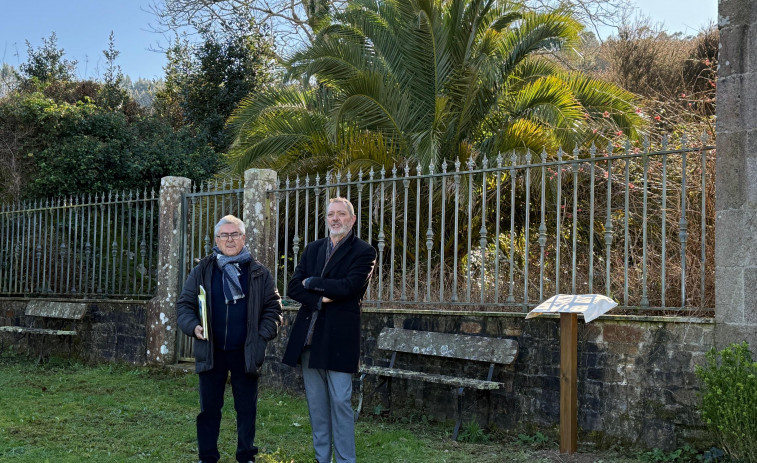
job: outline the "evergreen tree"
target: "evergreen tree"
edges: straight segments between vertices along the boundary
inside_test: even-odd
[[[76,60],[71,61],[64,59],[65,51],[57,46],[57,37],[55,32],[52,32],[49,38],[43,38],[43,45],[38,49],[33,48],[28,40],[26,41],[28,58],[26,63],[21,64],[20,70],[24,78],[28,80],[36,79],[40,83],[49,83],[57,81],[73,81],[75,78],[74,74],[77,64]]]
[[[255,32],[251,26],[248,34],[231,37],[206,33],[204,42],[194,47],[185,39],[177,39],[167,53],[168,60],[165,87],[157,96],[159,112],[170,119],[177,126],[187,124],[193,129],[197,137],[206,141],[216,152],[226,152],[232,140],[225,127],[225,121],[243,98],[258,91],[270,82],[273,55],[270,46],[263,36]]]

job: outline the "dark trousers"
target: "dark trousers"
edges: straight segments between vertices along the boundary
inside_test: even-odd
[[[224,396],[228,373],[231,372],[231,384],[237,418],[237,428],[238,438],[236,456],[238,462],[253,461],[258,451],[254,444],[258,387],[258,380],[245,374],[244,350],[223,351],[217,348],[214,352],[214,366],[211,370],[199,374],[200,412],[197,417],[197,431],[199,458],[205,462],[215,463],[219,461],[218,441]]]

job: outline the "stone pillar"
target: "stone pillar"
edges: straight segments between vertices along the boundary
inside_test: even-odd
[[[757,353],[757,11],[753,0],[719,0],[719,14],[720,44],[717,92],[716,226],[715,261],[716,319],[715,342],[719,349],[735,342],[748,341],[753,353]]]
[[[190,192],[191,180],[183,177],[162,177],[161,182],[159,204],[158,253],[157,294],[147,305],[147,344],[146,357],[148,363],[170,364],[176,362],[177,324],[177,316],[175,306],[179,293],[179,274],[184,222],[182,207],[182,194]]]
[[[277,210],[278,205],[268,192],[277,187],[277,175],[275,171],[267,169],[249,169],[245,171],[244,200],[244,219],[246,230],[247,244],[253,257],[259,261],[273,272],[273,267],[276,263],[276,245],[275,241]]]

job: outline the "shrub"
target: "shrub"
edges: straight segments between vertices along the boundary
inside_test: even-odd
[[[747,342],[729,346],[718,353],[714,348],[706,354],[706,365],[697,367],[696,374],[702,383],[700,411],[705,422],[714,432],[723,450],[734,460],[745,462],[757,462],[757,386],[757,362],[752,361],[751,355]]]
[[[473,418],[469,422],[464,425],[462,430],[459,436],[459,440],[464,442],[473,443],[481,443],[489,441],[489,437],[485,430],[479,426],[477,422]]]
[[[683,447],[670,452],[666,452],[658,448],[656,448],[648,452],[644,452],[639,455],[639,460],[644,462],[655,463],[665,463],[670,462],[679,463],[697,461],[698,457],[696,450],[692,447],[687,445]]]

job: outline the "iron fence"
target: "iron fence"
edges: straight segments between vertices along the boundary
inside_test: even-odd
[[[711,310],[714,306],[714,148],[701,140],[690,146],[684,137],[674,148],[664,139],[660,151],[609,144],[605,149],[593,147],[587,152],[500,155],[490,164],[489,160],[443,163],[437,171],[431,166],[405,166],[379,171],[335,173],[283,180],[272,193],[280,211],[277,227],[277,264],[274,271],[284,297],[288,281],[306,243],[328,235],[324,212],[330,197],[345,196],[354,203],[357,219],[354,232],[378,249],[377,265],[366,298],[373,305],[427,305],[475,310],[479,308],[525,310],[556,293],[602,293],[614,298],[623,308]]]
[[[33,296],[114,297],[144,298],[152,296],[156,283],[158,204],[154,191],[111,192],[102,195],[62,198],[54,200],[34,201],[0,207],[0,295]]]
[[[243,220],[243,205],[244,191],[242,178],[224,178],[193,185],[189,193],[184,194],[182,199],[183,223],[182,235],[183,239],[180,267],[179,282],[181,288],[189,273],[202,257],[209,255],[214,245],[214,227],[220,218],[226,215],[231,214]],[[193,338],[177,331],[177,349],[179,360],[193,360]]]
[[[182,254],[183,258],[181,264],[180,285],[182,285],[189,271],[205,256],[209,255],[214,245],[214,226],[222,216],[231,214],[243,220],[243,205],[244,191],[242,178],[224,178],[205,182],[199,185],[193,185],[191,192],[184,194],[182,199],[183,203],[182,210],[184,214],[183,221],[184,230],[183,235]]]

